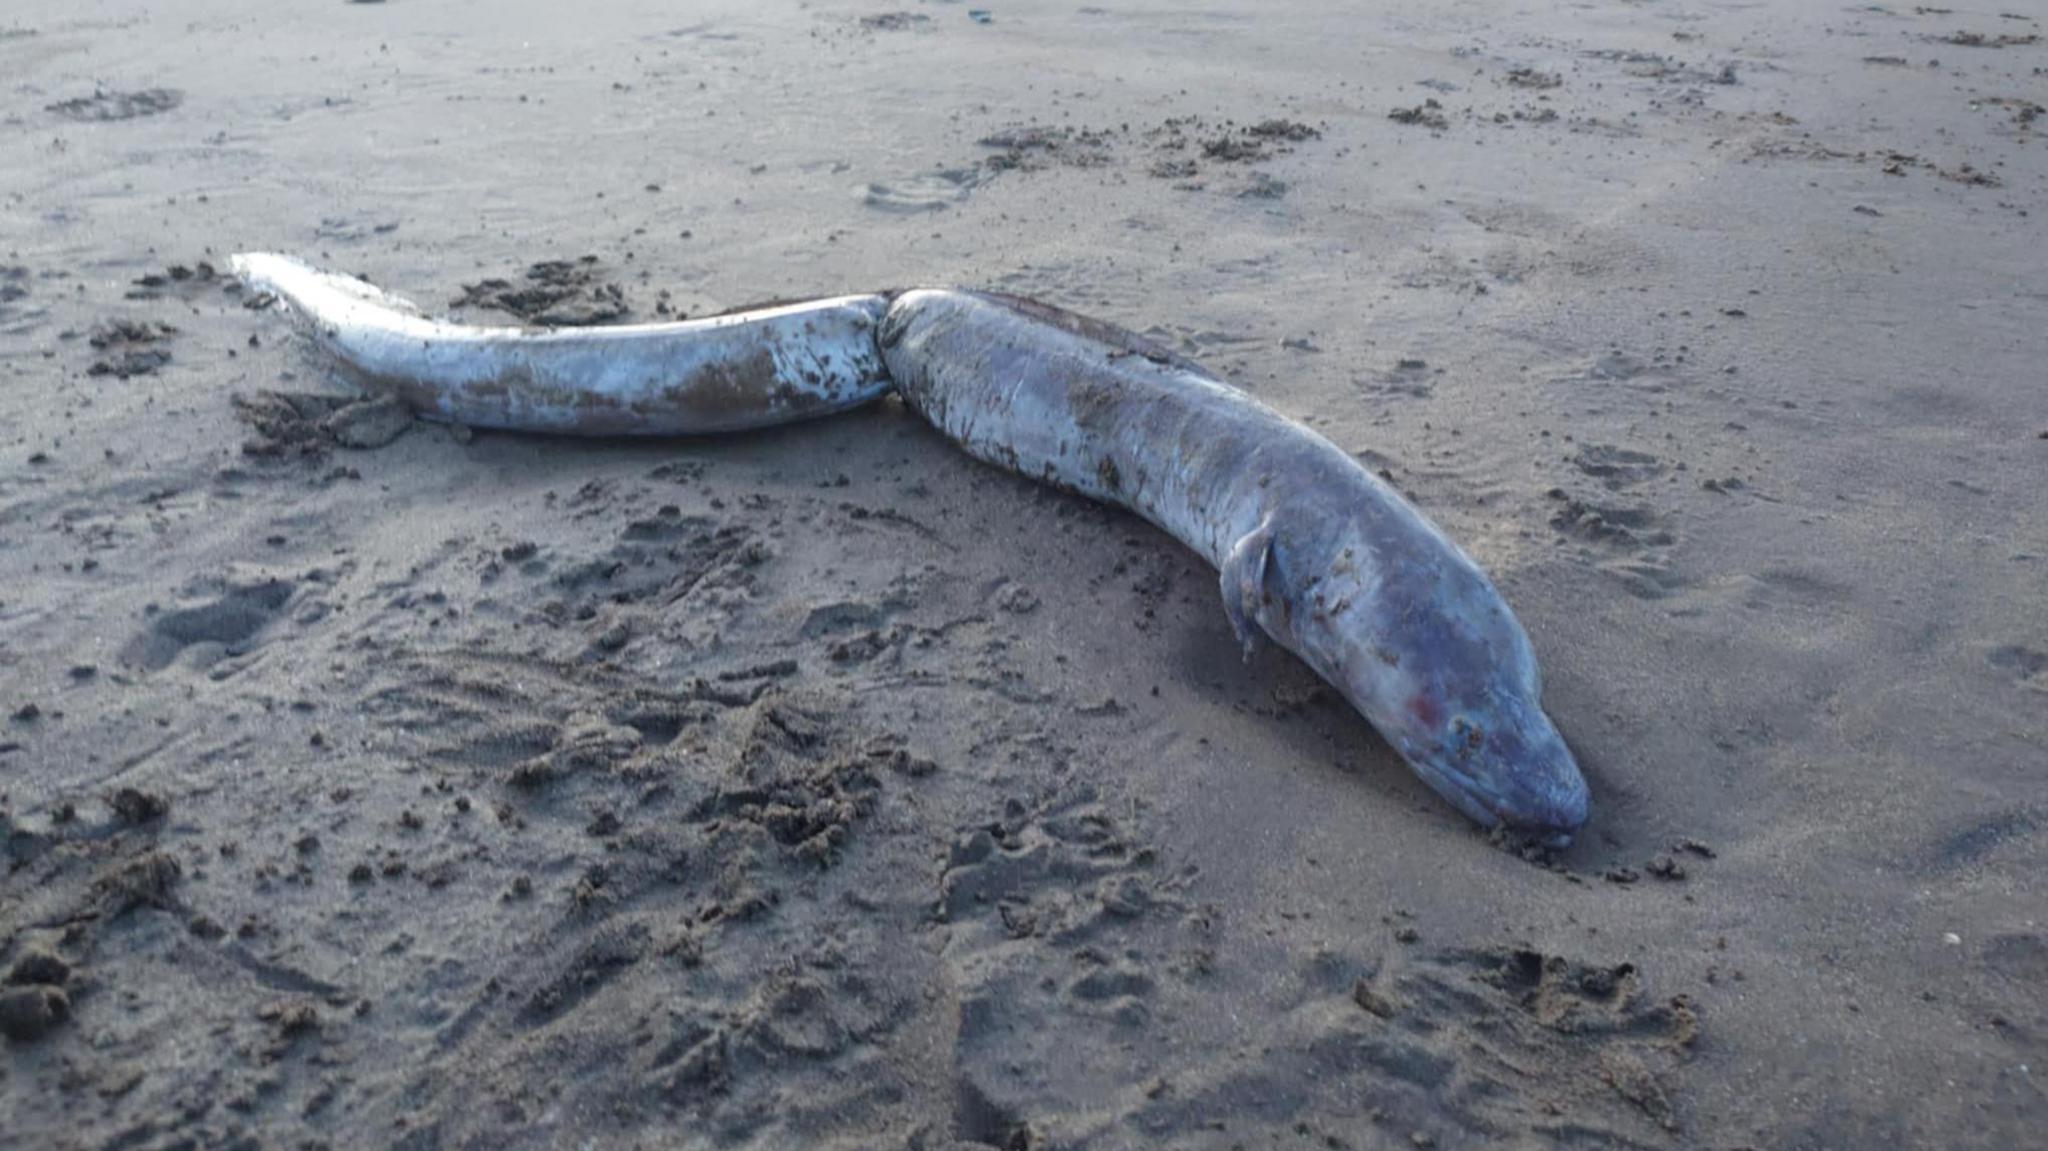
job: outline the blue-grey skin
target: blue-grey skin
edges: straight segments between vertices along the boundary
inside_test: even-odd
[[[232,263],[246,283],[278,295],[354,381],[401,395],[425,416],[506,428],[588,434],[694,434],[756,427],[843,410],[897,388],[909,406],[979,459],[1136,512],[1201,554],[1220,570],[1225,610],[1248,655],[1261,630],[1339,689],[1426,782],[1472,819],[1563,846],[1587,819],[1588,791],[1569,751],[1540,706],[1540,676],[1526,635],[1479,567],[1401,497],[1332,443],[1183,360],[1123,330],[1013,296],[934,290],[820,300],[690,322],[592,330],[488,329],[428,320],[400,298],[283,257],[247,254]]]
[[[1218,567],[1226,612],[1249,655],[1256,626],[1341,691],[1429,785],[1482,826],[1505,826],[1562,847],[1588,818],[1588,791],[1571,753],[1540,705],[1540,675],[1527,636],[1487,577],[1461,550],[1387,485],[1322,436],[1133,334],[1027,300],[986,293],[919,290],[897,296],[878,329],[885,362],[905,402],[977,458],[1138,513]]]

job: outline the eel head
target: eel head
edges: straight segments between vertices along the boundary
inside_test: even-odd
[[[1489,580],[1462,552],[1431,530],[1422,547],[1372,551],[1361,540],[1332,547],[1290,547],[1287,533],[1269,520],[1240,540],[1221,570],[1226,609],[1244,641],[1254,624],[1303,658],[1342,693],[1433,789],[1481,826],[1503,826],[1549,846],[1564,847],[1587,821],[1588,788],[1572,753],[1542,707],[1540,676],[1529,639]]]

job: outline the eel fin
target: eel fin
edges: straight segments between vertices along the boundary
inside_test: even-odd
[[[1245,660],[1249,661],[1257,648],[1267,572],[1272,559],[1273,537],[1270,516],[1234,543],[1220,570],[1221,591],[1226,615],[1242,648]]]

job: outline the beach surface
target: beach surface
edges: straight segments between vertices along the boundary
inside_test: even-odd
[[[2048,1126],[2048,19],[2038,0],[1968,8],[1718,3],[896,2],[9,2],[0,36],[0,1148],[108,1148],[2021,1148]],[[479,323],[658,321],[779,299],[922,285],[995,287],[1122,324],[1202,362],[1386,474],[1491,572],[1535,641],[1553,714],[1589,775],[1594,817],[1576,846],[1548,855],[1489,838],[1426,789],[1357,715],[1284,652],[1240,660],[1209,568],[1142,521],[975,463],[892,399],[817,423],[720,439],[572,441],[427,424],[354,394],[223,273],[242,250],[290,251]]]

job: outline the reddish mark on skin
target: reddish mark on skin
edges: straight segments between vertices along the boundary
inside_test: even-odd
[[[1436,728],[1442,721],[1442,709],[1438,701],[1428,695],[1418,694],[1408,701],[1407,710],[1419,723],[1429,728]]]

